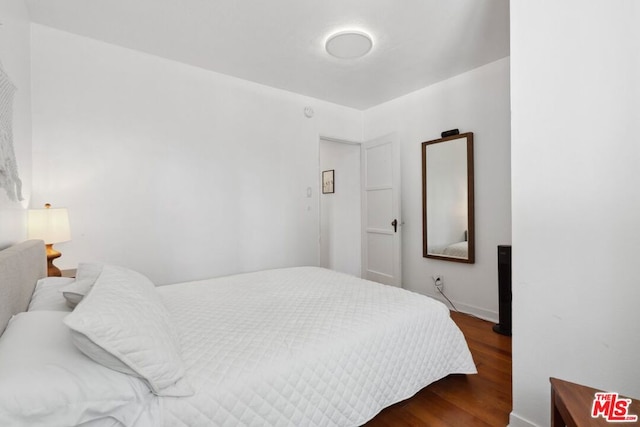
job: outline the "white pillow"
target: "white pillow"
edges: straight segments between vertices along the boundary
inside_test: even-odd
[[[74,344],[85,354],[99,363],[112,369],[144,379],[155,394],[162,396],[192,396],[193,391],[184,377],[185,371],[178,347],[178,338],[168,312],[154,286],[145,276],[125,268],[105,265],[92,290],[65,320],[65,324],[71,328]]]
[[[61,289],[75,281],[73,278],[57,277],[47,277],[37,281],[34,291],[29,304],[28,311],[41,310],[70,311],[69,307],[67,306],[66,301],[61,294]]]
[[[11,320],[0,340],[0,426],[68,426],[100,421],[118,420],[121,425],[159,425],[160,415],[157,400],[142,381],[101,366],[85,356],[73,345],[69,329],[63,323],[63,318],[69,313],[57,311],[35,311],[18,314]]]
[[[80,263],[77,268],[75,281],[62,289],[63,295],[67,302],[68,307],[72,309],[88,294],[101,272],[103,267],[103,264],[84,263]]]

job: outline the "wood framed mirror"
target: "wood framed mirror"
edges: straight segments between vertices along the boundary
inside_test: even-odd
[[[423,257],[465,263],[475,263],[474,198],[473,132],[422,142],[423,237]]]

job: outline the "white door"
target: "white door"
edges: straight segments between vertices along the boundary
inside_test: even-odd
[[[394,135],[390,135],[362,144],[362,179],[363,229],[362,256],[363,278],[394,286],[401,286],[401,235],[400,228],[401,224],[400,209],[400,159],[397,141]]]

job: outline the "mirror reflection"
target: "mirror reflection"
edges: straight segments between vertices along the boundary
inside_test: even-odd
[[[473,199],[473,133],[465,133],[422,143],[423,201],[423,257],[459,262],[473,263],[475,254],[474,240]]]

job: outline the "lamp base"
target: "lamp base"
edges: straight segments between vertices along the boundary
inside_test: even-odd
[[[53,264],[53,261],[61,256],[61,253],[54,249],[52,244],[46,244],[46,251],[48,275],[50,277],[54,276],[61,277],[61,270]]]

